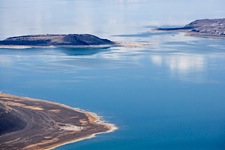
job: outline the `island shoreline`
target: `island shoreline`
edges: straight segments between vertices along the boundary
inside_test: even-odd
[[[95,113],[87,111],[84,110],[79,108],[75,108],[68,106],[67,105],[55,102],[33,98],[26,97],[16,96],[10,94],[0,93],[0,98],[1,96],[0,102],[4,104],[2,97],[5,97],[13,99],[18,99],[18,97],[20,102],[22,98],[26,103],[27,101],[35,103],[45,103],[47,104],[56,106],[60,108],[70,110],[75,112],[76,113],[81,113],[86,115],[90,124],[94,124],[97,126],[102,126],[106,128],[108,130],[104,131],[101,131],[90,133],[90,135],[86,135],[78,137],[71,138],[66,140],[62,142],[57,143],[47,146],[46,146],[43,148],[38,148],[41,149],[51,149],[72,143],[87,139],[94,138],[96,135],[101,134],[113,132],[118,129],[114,124],[109,123],[105,122],[102,118]],[[34,143],[25,147],[23,147],[23,149],[27,149],[35,147],[40,145],[39,144],[43,141],[40,141],[40,143]],[[8,134],[8,135],[12,134],[12,136],[14,132],[10,132],[10,133],[3,134],[3,136]],[[10,101],[10,100],[6,100],[5,104],[7,104],[8,101]],[[50,142],[53,139],[49,139]],[[19,131],[14,131],[17,132]],[[0,137],[1,139],[1,135]],[[82,131],[81,132],[82,134]]]
[[[94,133],[94,134],[84,137],[78,138],[80,139],[73,140],[60,144],[60,143],[55,146],[49,147],[48,149],[52,150],[59,147],[69,144],[81,141],[90,139],[94,138],[98,135],[103,134],[110,133],[115,131],[118,130],[118,126],[117,128],[114,124],[110,124],[112,125],[110,130],[109,130],[105,132]]]
[[[0,48],[5,49],[25,49],[40,48],[50,48],[48,49],[55,48],[69,48],[80,49],[78,48],[86,49],[91,48],[95,49],[102,48],[109,48],[114,46],[116,45],[110,44],[106,44],[104,45],[85,45],[87,46],[83,45],[55,45],[45,46],[41,46],[25,45],[0,45]]]
[[[225,39],[225,18],[220,18],[222,19],[206,19],[196,20],[182,27],[175,27],[163,28],[159,28],[155,29],[155,31],[170,32],[182,32],[186,34],[184,35],[191,36],[204,38],[221,39]]]

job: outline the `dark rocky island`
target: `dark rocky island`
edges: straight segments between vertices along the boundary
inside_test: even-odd
[[[106,132],[112,131],[116,129],[114,125],[107,123],[101,121],[98,116],[92,113],[72,108],[68,106],[56,103],[24,97],[13,96],[11,95],[0,93],[0,150],[21,150],[19,149],[27,150],[40,149],[38,150],[50,149],[68,143],[73,142],[92,137],[96,134]]]
[[[48,34],[44,35],[31,35],[12,37],[8,38],[4,40],[0,41],[0,47],[4,48],[5,47],[13,48],[14,47],[61,47],[87,47],[108,47],[114,45],[115,43],[107,39],[102,39],[96,36],[88,34]]]
[[[225,18],[223,19],[206,19],[198,20],[194,21],[183,27],[175,28],[159,28],[156,30],[163,31],[178,31],[187,33],[187,35],[203,37],[218,38],[225,38]]]

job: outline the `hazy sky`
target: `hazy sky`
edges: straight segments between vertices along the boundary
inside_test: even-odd
[[[188,23],[193,20],[203,18],[220,18],[225,16],[225,1],[223,0],[167,0],[22,0],[18,1],[12,0],[0,0],[0,18],[1,22],[0,27],[0,39],[10,36],[25,34],[54,33],[91,33],[101,35],[122,34],[135,32],[135,29],[145,26],[178,25],[183,25]]]

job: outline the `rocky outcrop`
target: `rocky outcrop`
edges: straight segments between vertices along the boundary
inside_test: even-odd
[[[23,36],[11,37],[6,39],[2,41],[0,41],[0,45],[17,46],[88,46],[95,45],[93,46],[100,45],[112,45],[115,43],[107,39],[102,39],[96,36],[88,34],[58,34],[60,35],[54,34],[47,34],[45,35],[31,35]]]
[[[225,37],[225,18],[223,19],[206,19],[198,20],[194,21],[183,27],[177,28],[158,28],[158,30],[169,31],[181,31],[186,32],[190,35],[210,37]]]
[[[225,36],[225,19],[205,19],[203,20],[197,20],[185,26],[186,28],[190,28],[192,32],[196,32],[212,35],[221,35]]]

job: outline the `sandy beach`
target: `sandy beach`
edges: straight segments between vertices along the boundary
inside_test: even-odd
[[[51,102],[44,100],[35,99],[26,97],[20,97],[7,94],[0,93],[0,103],[8,109],[5,112],[7,115],[11,113],[25,122],[26,122],[26,126],[22,129],[7,133],[1,134],[0,132],[0,149],[52,149],[66,144],[83,140],[95,137],[96,134],[107,133],[115,131],[118,128],[113,124],[107,123],[103,121],[101,117],[100,117],[94,113],[85,111],[78,108],[73,108],[62,104]],[[4,117],[4,113],[0,115]]]

